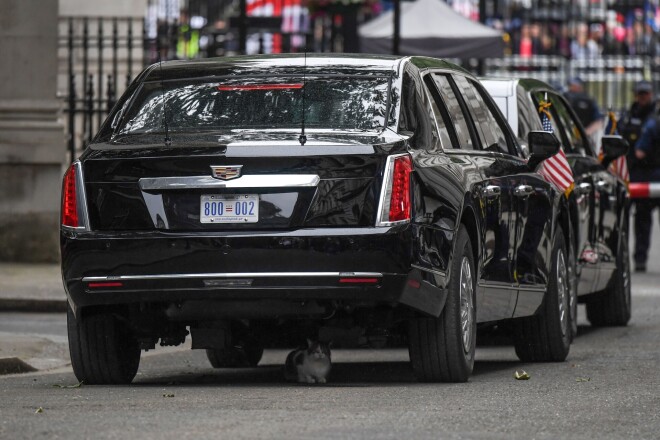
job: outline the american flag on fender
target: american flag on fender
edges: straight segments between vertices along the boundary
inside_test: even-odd
[[[623,155],[611,163],[609,167],[613,174],[617,176],[622,180],[628,185],[630,181],[630,177],[628,168],[627,163],[626,155]],[[617,125],[617,121],[614,112],[610,111],[608,113],[608,121],[607,125],[605,129],[605,133],[609,135],[618,135]],[[599,155],[599,159],[602,160],[603,154],[601,149],[601,153]]]
[[[560,151],[555,155],[544,161],[539,169],[539,173],[543,176],[550,182],[556,185],[564,194],[567,198],[574,187],[574,179],[572,171],[562,147]],[[552,103],[542,101],[539,106],[539,111],[544,132],[545,131],[553,133],[552,123],[550,122],[551,116],[548,110]]]

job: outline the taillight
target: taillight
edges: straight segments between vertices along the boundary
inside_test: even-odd
[[[390,156],[386,166],[383,187],[381,194],[380,207],[377,225],[381,226],[410,221],[411,215],[410,176],[412,170],[412,160],[410,156],[406,154],[397,156]]]
[[[411,201],[410,200],[410,174],[412,170],[412,164],[410,156],[405,155],[395,159],[392,180],[392,191],[390,200],[389,221],[393,222],[395,221],[410,220]]]
[[[62,205],[61,210],[62,214],[61,219],[63,226],[75,227],[79,227],[79,220],[77,203],[76,184],[76,170],[77,164],[72,164],[67,171],[64,177],[62,193]]]

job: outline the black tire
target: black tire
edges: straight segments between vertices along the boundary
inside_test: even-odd
[[[207,357],[213,368],[249,368],[256,367],[261,359],[263,354],[263,348],[256,347],[254,348],[241,348],[231,347],[233,348],[217,349],[206,349]]]
[[[625,230],[617,254],[617,267],[607,288],[603,293],[595,296],[587,301],[586,306],[587,318],[592,326],[598,327],[605,326],[626,326],[631,318],[631,291],[630,262],[628,246],[627,232]]]
[[[552,251],[552,261],[548,287],[540,313],[530,317],[518,319],[513,322],[515,351],[520,360],[526,362],[560,362],[565,360],[570,350],[571,336],[571,328],[569,304],[570,295],[568,283],[567,254],[563,231],[558,226],[554,239]]]
[[[125,323],[121,321],[112,313],[96,313],[84,314],[77,318],[69,305],[67,313],[67,325],[70,355],[74,373],[77,379],[87,385],[100,384],[129,384],[135,376],[139,366],[141,350],[138,342]]]
[[[453,257],[450,268],[450,276],[446,303],[439,318],[416,318],[411,320],[409,326],[409,353],[413,369],[418,380],[425,382],[467,382],[473,370],[476,341],[476,274],[473,254],[467,229],[462,224],[458,231]],[[466,320],[461,319],[462,302]],[[466,325],[467,337],[463,329],[462,324]]]

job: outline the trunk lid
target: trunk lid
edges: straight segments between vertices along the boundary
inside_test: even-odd
[[[392,132],[387,139],[383,134],[365,133],[308,132],[308,142],[302,147],[296,140],[298,133],[290,131],[270,133],[241,132],[208,134],[173,135],[173,145],[165,148],[160,135],[125,136],[110,143],[92,144],[82,159],[91,229],[104,231],[131,230],[205,231],[284,230],[308,227],[372,226],[375,220],[385,161],[388,154],[403,146],[402,138]]]

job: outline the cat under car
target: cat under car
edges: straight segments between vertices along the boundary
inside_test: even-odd
[[[307,346],[302,346],[288,354],[284,368],[284,375],[286,380],[292,382],[307,383],[311,384],[316,383],[326,383],[328,379],[331,368],[331,352],[330,350],[331,342],[327,343],[307,339]]]

